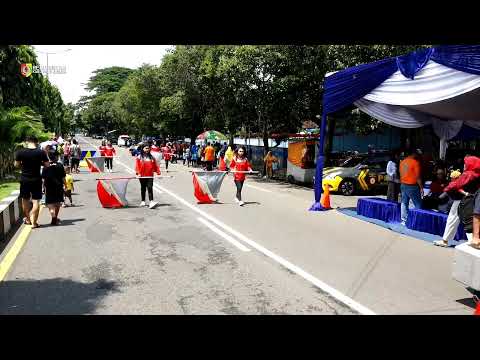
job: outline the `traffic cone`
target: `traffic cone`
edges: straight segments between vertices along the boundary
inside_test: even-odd
[[[477,304],[476,309],[473,315],[475,315],[480,316],[480,300],[476,297],[475,296],[476,304]]]
[[[327,185],[324,185],[324,191],[322,195],[321,202],[320,202],[323,208],[326,209],[331,209],[329,185],[325,184]]]

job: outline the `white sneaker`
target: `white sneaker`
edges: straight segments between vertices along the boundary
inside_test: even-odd
[[[245,203],[242,201],[240,201],[239,204],[239,206],[243,206]]]
[[[141,207],[146,206],[145,200],[144,202],[143,200],[140,204]]]
[[[234,198],[236,203],[238,204],[239,202],[238,198],[234,197],[236,198]]]
[[[153,209],[158,203],[154,201],[150,201],[149,206],[150,209]]]

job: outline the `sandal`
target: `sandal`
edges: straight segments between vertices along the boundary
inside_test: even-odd
[[[433,244],[437,246],[444,247],[448,247],[448,243],[447,243],[443,240],[436,240],[438,241],[434,241]]]
[[[39,228],[40,226],[38,223],[33,225],[32,224],[32,229]]]
[[[31,225],[30,219],[29,221],[26,217],[24,218],[23,219],[23,224],[27,225]]]
[[[479,244],[473,243],[471,243],[467,244],[475,249],[480,250],[480,242]]]

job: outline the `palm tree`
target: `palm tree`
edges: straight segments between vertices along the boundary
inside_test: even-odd
[[[24,139],[28,136],[34,135],[42,141],[48,139],[48,134],[46,133],[40,116],[27,106],[16,107],[6,110],[0,108],[0,178],[4,178],[5,175],[13,173],[14,153]]]

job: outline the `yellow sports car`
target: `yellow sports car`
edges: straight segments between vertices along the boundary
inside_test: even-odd
[[[359,191],[381,190],[382,191],[386,190],[387,185],[386,176],[386,166],[389,160],[389,155],[373,156],[354,156],[349,158],[342,164],[338,167],[324,168],[322,186],[328,184],[332,192],[340,192],[344,195],[349,196],[354,194]]]

